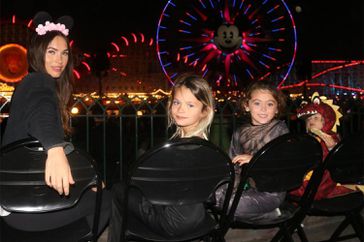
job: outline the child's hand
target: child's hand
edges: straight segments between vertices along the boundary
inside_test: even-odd
[[[240,166],[244,164],[249,163],[252,157],[252,155],[246,154],[241,154],[243,155],[238,155],[233,158],[232,163],[235,164],[239,164]]]
[[[97,192],[97,187],[92,187],[91,189],[93,192]],[[106,188],[105,187],[105,185],[103,181],[102,182],[102,189]]]
[[[310,132],[316,135],[323,140],[328,148],[329,149],[333,148],[336,144],[337,143],[334,138],[330,135],[326,133],[321,130],[315,129],[310,129]]]
[[[309,128],[309,132],[310,132],[320,137],[321,137],[322,134],[323,136],[324,132],[320,130],[315,128],[311,128],[310,130]]]

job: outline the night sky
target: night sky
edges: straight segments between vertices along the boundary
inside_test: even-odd
[[[55,18],[64,15],[71,15],[76,21],[71,36],[82,50],[91,52],[102,51],[109,46],[109,42],[114,41],[122,35],[132,32],[141,32],[150,37],[154,37],[156,32],[158,20],[167,0],[134,0],[130,1],[122,0],[89,0],[85,1],[77,0],[55,0],[51,1],[37,0],[0,0],[1,18],[9,18],[13,14],[25,20],[31,19],[37,11],[42,10],[50,12]],[[364,0],[358,0],[286,0],[287,4],[290,6],[295,18],[299,40],[299,58],[320,59],[364,59]],[[298,13],[293,9],[297,5],[302,5],[302,12]]]

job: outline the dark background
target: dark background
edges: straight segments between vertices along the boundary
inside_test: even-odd
[[[64,15],[71,15],[76,21],[70,37],[75,40],[83,51],[90,51],[94,52],[101,51],[108,47],[110,42],[114,41],[122,35],[132,32],[141,32],[150,37],[155,37],[159,17],[168,0],[134,0],[130,1],[122,0],[54,0],[50,1],[40,0],[0,0],[1,19],[10,18],[14,13],[19,18],[26,20],[31,19],[37,11],[44,10],[50,12],[55,18]],[[364,59],[364,0],[285,0],[295,17],[299,39],[298,48],[298,59]],[[302,12],[298,13],[294,10],[297,5],[302,6]]]

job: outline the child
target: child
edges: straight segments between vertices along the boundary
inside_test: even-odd
[[[317,138],[321,145],[323,152],[323,159],[325,159],[330,150],[340,141],[340,137],[336,132],[336,126],[339,125],[339,119],[342,115],[338,110],[339,106],[333,105],[332,100],[328,100],[324,97],[320,97],[316,91],[312,96],[311,103],[303,102],[297,112],[297,117],[305,119],[306,129],[307,132]],[[315,196],[315,200],[319,200],[325,198],[331,198],[341,194],[345,194],[353,191],[345,187],[336,184],[331,178],[329,171],[325,170],[324,174],[316,195]],[[306,177],[303,185],[299,188],[289,193],[294,196],[302,196],[312,173],[309,173]]]
[[[236,177],[239,178],[240,168],[238,167],[246,163],[249,163],[253,155],[266,144],[272,140],[280,136],[289,132],[285,122],[278,119],[279,115],[285,110],[285,99],[283,94],[269,83],[261,81],[253,82],[247,90],[245,98],[242,103],[242,107],[250,116],[250,123],[245,123],[233,133],[229,153],[233,163],[239,166],[236,166]],[[275,208],[278,208],[285,198],[285,193],[277,193],[259,192],[252,186],[248,190],[244,191],[241,197],[236,211],[235,216],[245,220],[257,218],[263,216],[275,216],[280,214]],[[226,192],[222,189],[217,192],[216,196],[218,204],[223,204],[224,193]]]
[[[206,139],[209,133],[210,126],[213,119],[214,111],[214,102],[210,88],[207,82],[203,79],[197,76],[185,74],[179,77],[176,81],[172,89],[170,99],[168,105],[168,127],[176,126],[176,131],[172,136],[172,138],[197,136]]]
[[[176,126],[176,130],[172,138],[188,137],[195,136],[207,139],[214,112],[214,104],[212,94],[208,83],[203,79],[194,75],[184,74],[177,78],[172,89],[168,105],[168,127]],[[203,204],[199,204],[175,206],[159,206],[151,204],[145,197],[134,189],[130,189],[128,196],[128,210],[147,225],[154,231],[165,237],[171,237],[181,235],[195,227],[204,219],[205,213],[205,209]],[[109,241],[119,241],[122,220],[121,216],[122,212],[123,191],[124,189],[122,184],[118,184],[113,186],[114,196],[109,234]]]

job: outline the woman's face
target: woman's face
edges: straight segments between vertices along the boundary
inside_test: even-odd
[[[45,57],[45,68],[48,74],[52,76],[54,78],[59,78],[64,70],[68,62],[69,54],[69,50],[68,50],[66,41],[63,37],[59,36],[56,36],[49,44],[46,50]]]
[[[177,89],[176,88],[174,99],[172,100],[171,113],[174,120],[177,126],[181,127],[185,134],[192,132],[197,125],[198,125],[201,120],[207,116],[207,112],[203,110],[203,105],[193,94],[188,88],[183,86]]]
[[[275,116],[278,112],[278,104],[276,100],[273,96],[270,91],[266,90],[261,90],[259,89],[252,92],[250,100],[248,101],[248,105],[245,107],[246,111],[250,112],[251,116],[251,121],[253,125],[261,125],[269,123]]]

